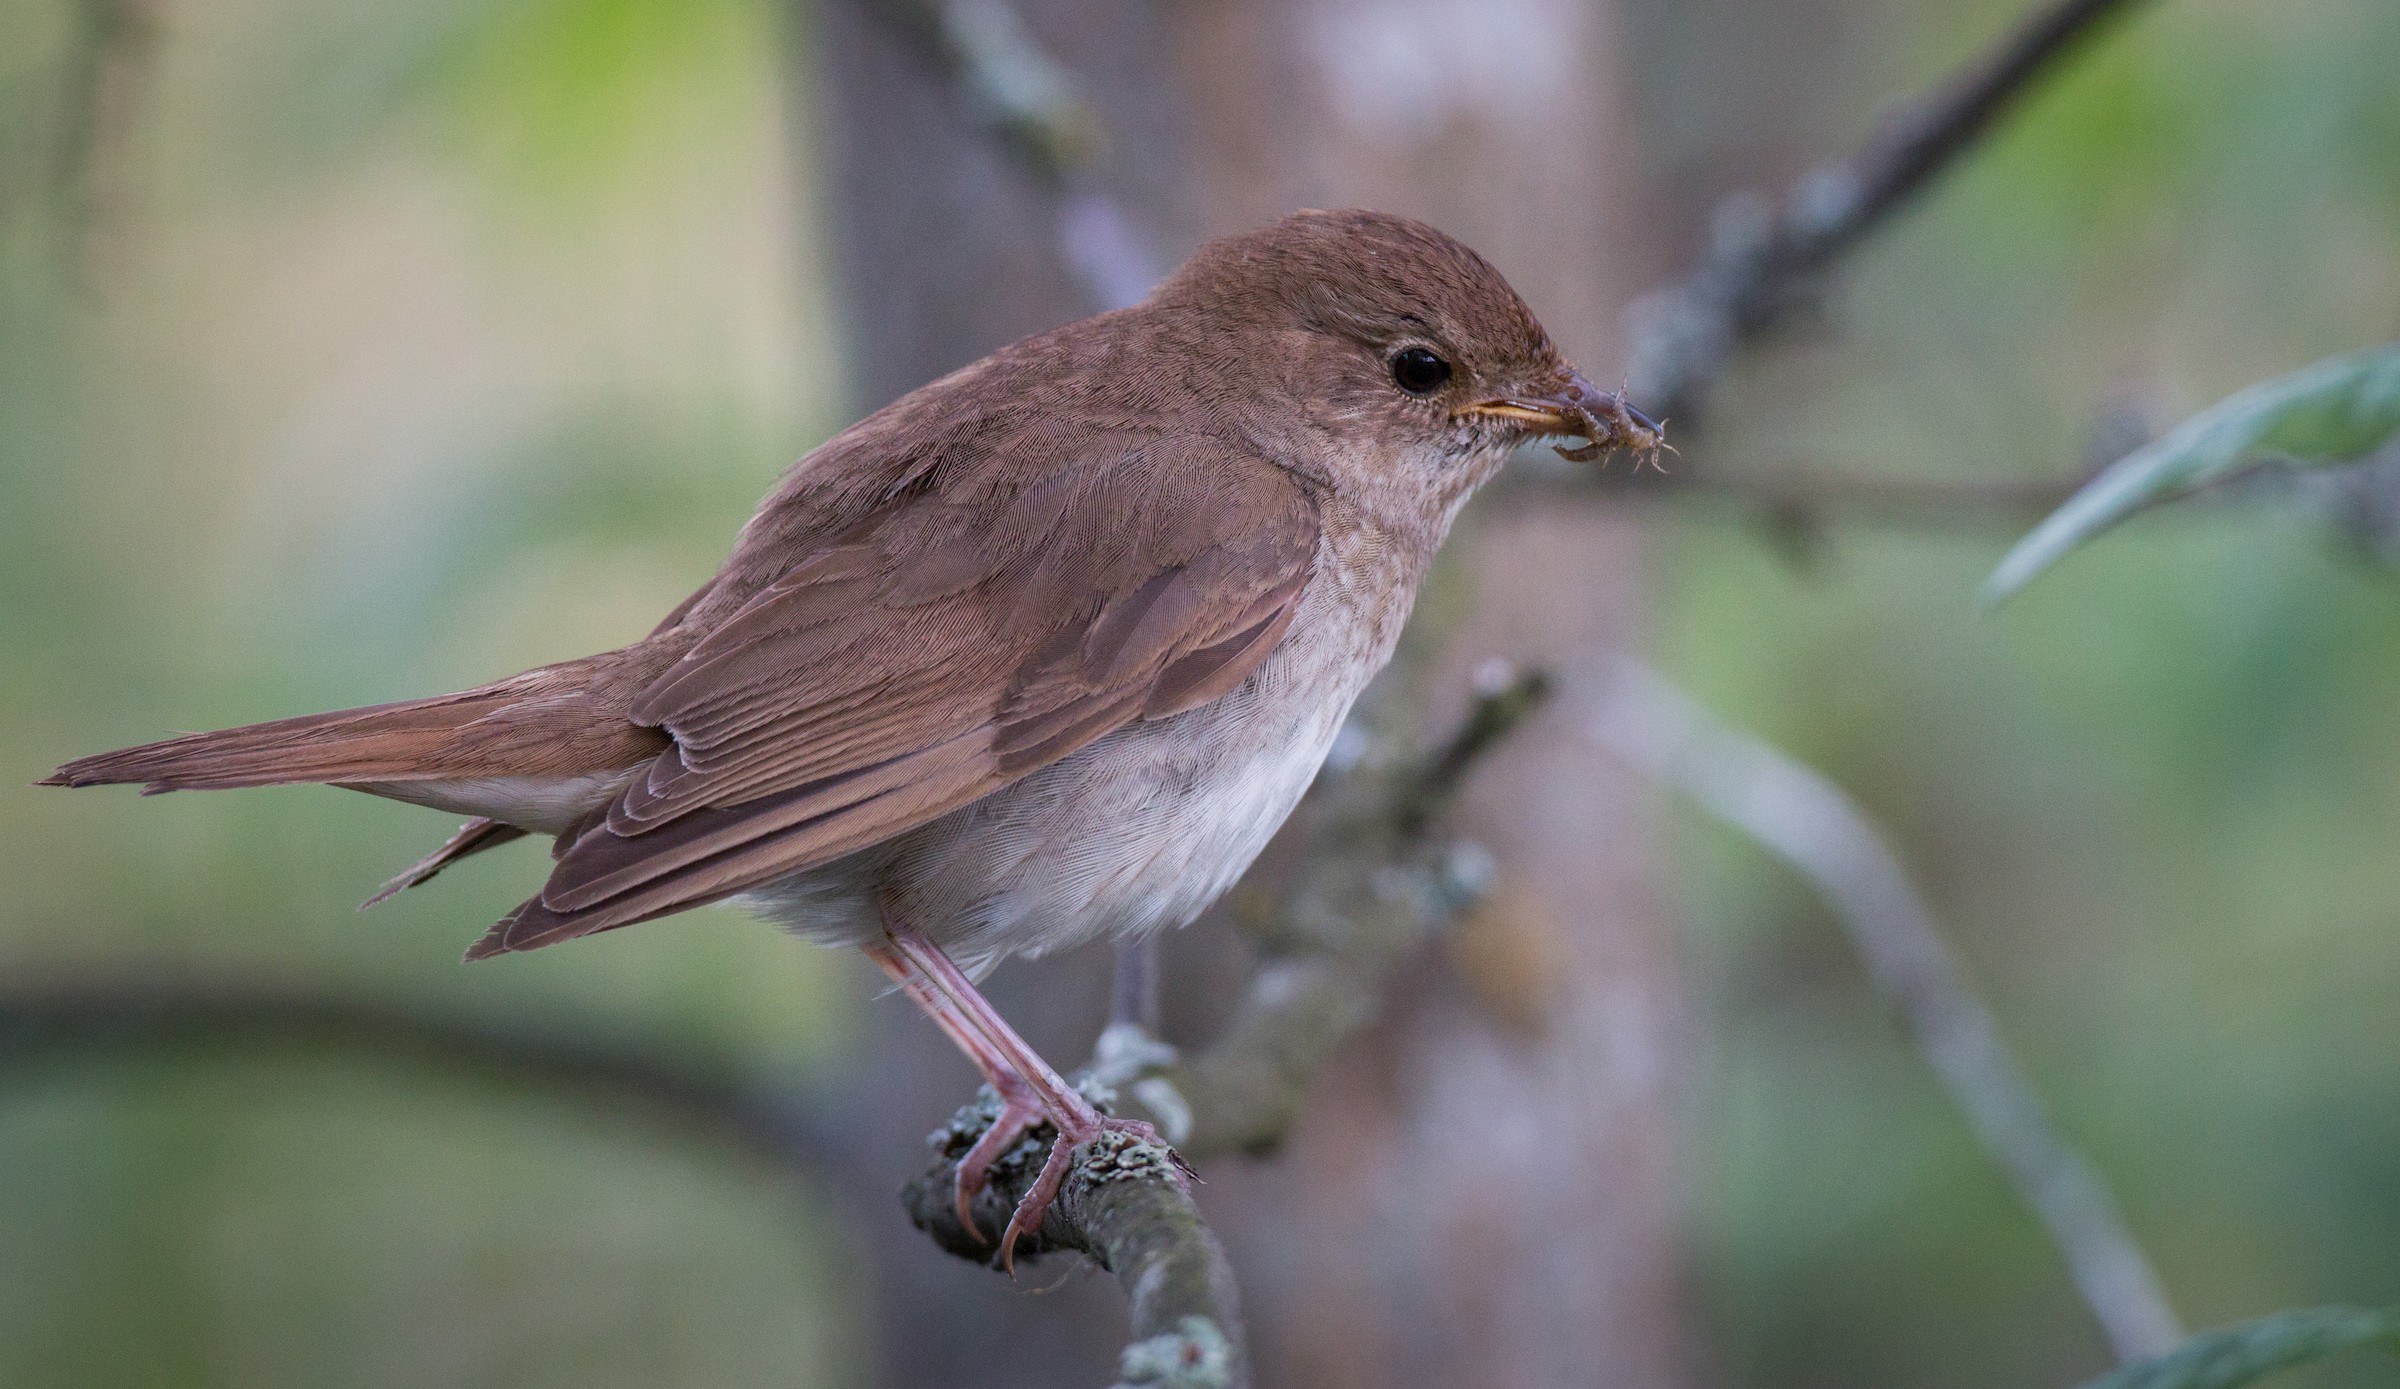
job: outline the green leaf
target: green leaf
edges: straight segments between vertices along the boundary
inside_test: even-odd
[[[1979,597],[1986,606],[2004,599],[2067,552],[2146,506],[2226,478],[2261,456],[2280,455],[2307,466],[2358,459],[2400,432],[2400,343],[2327,359],[2236,393],[2102,471],[2012,549],[1983,585]]]
[[[2124,1367],[2086,1385],[2082,1389],[2237,1389],[2275,1372],[2309,1364],[2344,1350],[2374,1347],[2400,1354],[2400,1309],[2374,1310],[2336,1306],[2289,1311],[2244,1324],[2195,1336],[2167,1354]]]

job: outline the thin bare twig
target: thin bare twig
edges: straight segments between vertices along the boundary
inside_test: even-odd
[[[1395,783],[1390,816],[1396,829],[1407,838],[1420,839],[1428,832],[1435,816],[1453,802],[1475,762],[1551,697],[1553,681],[1546,670],[1516,670],[1504,662],[1494,662],[1476,673],[1475,699],[1468,713],[1446,741],[1427,754],[1413,770]]]
[[[1058,258],[1081,287],[1090,309],[1114,309],[1137,303],[1164,274],[1165,265],[1122,202],[1105,188],[1103,178],[1110,151],[1105,126],[1072,72],[1048,53],[1007,0],[870,0],[873,10],[914,41],[920,52],[940,66],[964,110],[996,136],[1018,165],[1047,191],[1052,202]]]
[[[1146,934],[1121,940],[1117,944],[1112,981],[1110,1019],[1112,1024],[1128,1024],[1154,1035],[1159,1029],[1158,961],[1155,936]]]
[[[1629,317],[1629,394],[1654,416],[1688,417],[1737,349],[1750,345],[1788,321],[1832,269],[1977,145],[2021,99],[2106,26],[2142,0],[2056,0],[1947,82],[1913,104],[1854,157],[1805,176],[1780,208],[1753,194],[1730,199],[1718,210],[1710,250],[1687,279],[1638,303]]]
[[[1895,855],[1861,811],[1831,782],[1776,750],[1719,722],[1659,675],[1625,660],[1612,677],[1586,732],[1604,750],[1744,832],[1803,873],[1832,906],[1880,990],[1901,1012],[1914,1039],[1982,1145],[2049,1232],[2082,1295],[2123,1362],[2162,1354],[2182,1340],[2183,1331],[2151,1266],[2106,1188],[2082,1156],[2054,1131],[2035,1091]]]

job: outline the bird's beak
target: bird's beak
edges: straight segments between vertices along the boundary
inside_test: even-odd
[[[1556,446],[1562,456],[1575,461],[1589,461],[1616,447],[1643,453],[1655,453],[1663,443],[1663,426],[1624,402],[1618,394],[1598,390],[1578,372],[1570,371],[1559,389],[1541,394],[1501,397],[1464,406],[1461,413],[1509,421],[1532,435],[1578,436],[1587,442],[1576,447]]]

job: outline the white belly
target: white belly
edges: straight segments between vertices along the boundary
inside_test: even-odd
[[[879,891],[976,977],[1010,954],[1036,955],[1101,938],[1185,925],[1238,880],[1308,790],[1369,671],[1310,679],[1278,654],[1243,686],[1219,701],[1168,719],[1130,725],[1002,790],[886,845],[748,894],[749,903],[788,928],[826,943],[859,944],[880,932]]]

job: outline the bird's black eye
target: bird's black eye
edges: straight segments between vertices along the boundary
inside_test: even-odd
[[[1409,394],[1422,396],[1431,393],[1449,380],[1452,374],[1451,364],[1434,352],[1424,347],[1411,347],[1394,354],[1390,364],[1394,383]]]

